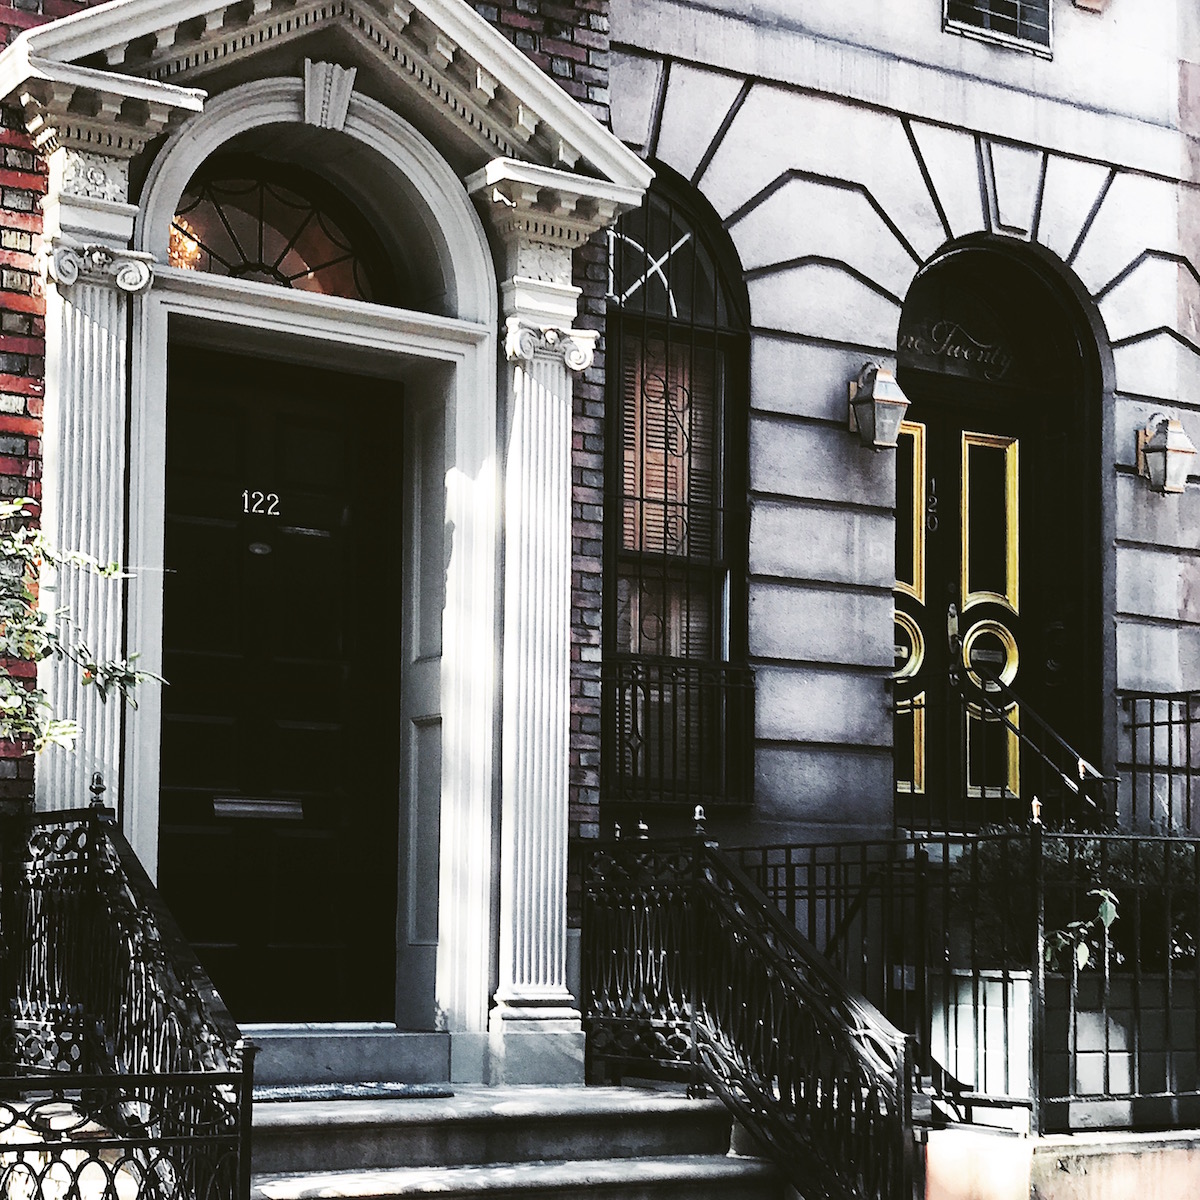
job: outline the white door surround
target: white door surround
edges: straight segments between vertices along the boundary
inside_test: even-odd
[[[165,0],[123,0],[25,33],[0,55],[0,92],[20,99],[51,169],[46,203],[47,287],[46,493],[57,540],[134,566],[126,595],[88,613],[153,671],[161,660],[166,363],[171,337],[326,364],[354,359],[354,371],[422,382],[444,417],[444,605],[441,615],[440,712],[418,714],[440,723],[440,855],[437,886],[436,1020],[450,1035],[453,1079],[543,1083],[582,1077],[582,1035],[577,1008],[565,982],[570,637],[571,376],[589,365],[594,334],[573,330],[579,292],[571,283],[571,251],[640,199],[651,172],[465,5],[449,0],[418,0],[419,22],[396,6],[375,14],[423,71],[408,77],[383,41],[355,50],[360,66],[393,72],[410,103],[414,90],[479,165],[465,183],[428,138],[386,104],[354,91],[355,65],[306,62],[302,74],[254,80],[214,96],[168,84],[179,62],[186,82],[205,81],[201,58],[175,57],[173,20],[150,59],[125,68],[125,52],[179,11]],[[274,149],[274,131],[299,131],[310,145],[358,147],[329,175],[374,163],[360,189],[374,221],[387,220],[387,189],[403,200],[391,212],[441,273],[436,315],[305,293],[166,266],[170,223],[185,185],[206,158],[243,134]],[[137,713],[81,712],[81,753],[39,767],[40,803],[61,804],[95,768],[119,787],[128,834],[150,868],[156,856],[160,702],[149,688]],[[280,32],[272,25],[221,43],[225,6],[214,0],[200,36],[216,55],[256,53]],[[97,97],[86,120],[75,118],[70,98],[82,89]],[[463,99],[462,63],[480,63],[472,95]],[[368,8],[348,3],[338,19],[360,24]],[[143,174],[129,165],[149,145],[154,153]],[[77,66],[103,52],[111,70]],[[149,139],[173,121],[173,130],[160,146]],[[430,41],[433,25],[453,33]]]

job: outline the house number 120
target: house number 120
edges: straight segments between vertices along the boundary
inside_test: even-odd
[[[273,516],[279,516],[279,496],[274,493],[264,493],[260,491],[242,490],[243,513]]]

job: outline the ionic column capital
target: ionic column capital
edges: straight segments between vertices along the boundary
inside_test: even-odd
[[[61,289],[70,287],[81,281],[112,287],[123,293],[138,294],[148,290],[153,278],[153,256],[138,252],[117,250],[99,243],[78,243],[55,240],[43,257],[44,268],[47,276]]]
[[[533,324],[515,315],[506,319],[505,349],[507,358],[510,362],[522,360],[529,364],[537,356],[559,358],[570,372],[580,373],[591,365],[598,336],[597,331],[568,329]]]

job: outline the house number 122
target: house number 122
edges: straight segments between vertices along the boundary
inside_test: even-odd
[[[243,513],[273,516],[279,516],[279,496],[274,493],[265,493],[261,491],[242,490]]]

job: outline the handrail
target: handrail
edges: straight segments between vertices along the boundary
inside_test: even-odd
[[[0,1081],[0,1103],[13,1111],[4,1123],[22,1141],[51,1136],[26,1114],[49,1101],[73,1111],[79,1138],[68,1136],[75,1178],[108,1177],[116,1191],[137,1196],[231,1200],[249,1197],[253,1047],[246,1043],[109,810],[94,807],[8,818],[0,831],[3,877],[3,921],[10,947],[6,983],[10,1004],[6,1078]],[[33,1150],[13,1151],[0,1146],[0,1193],[19,1185]],[[116,1182],[112,1163],[122,1164],[123,1180]]]
[[[868,1001],[856,994],[765,898],[761,891],[712,844],[699,838],[683,842],[616,842],[590,849],[584,883],[585,1004],[591,1061],[627,1072],[675,1067],[710,1085],[804,1193],[848,1200],[907,1200],[912,1190],[911,1044]]]
[[[190,1036],[180,1047],[181,1062],[123,1063],[126,1070],[172,1070],[187,1069],[214,1070],[237,1069],[247,1051],[241,1032],[128,841],[116,825],[110,809],[101,816],[113,860],[102,875],[113,911],[124,909],[123,915],[131,936],[135,932],[143,938],[147,951],[152,951],[161,982],[170,985],[163,991],[163,1000]]]
[[[973,691],[969,701],[960,674],[952,672],[951,679],[964,703],[977,703],[987,711],[989,719],[1000,723],[1077,797],[1089,806],[1094,816],[1105,818],[1111,815],[1090,793],[1093,787],[1116,783],[1116,779],[1105,775],[1065,740],[1038,712],[1025,702],[1015,690],[985,664],[972,663],[971,669],[983,682],[984,686]],[[1069,762],[1071,767],[1065,768],[1048,754],[1045,746],[1030,736],[1028,727],[1031,722],[1036,727],[1043,740],[1057,747]],[[1007,710],[992,699],[998,693],[1009,707],[1016,705],[1020,713],[1020,722],[1013,721]]]

